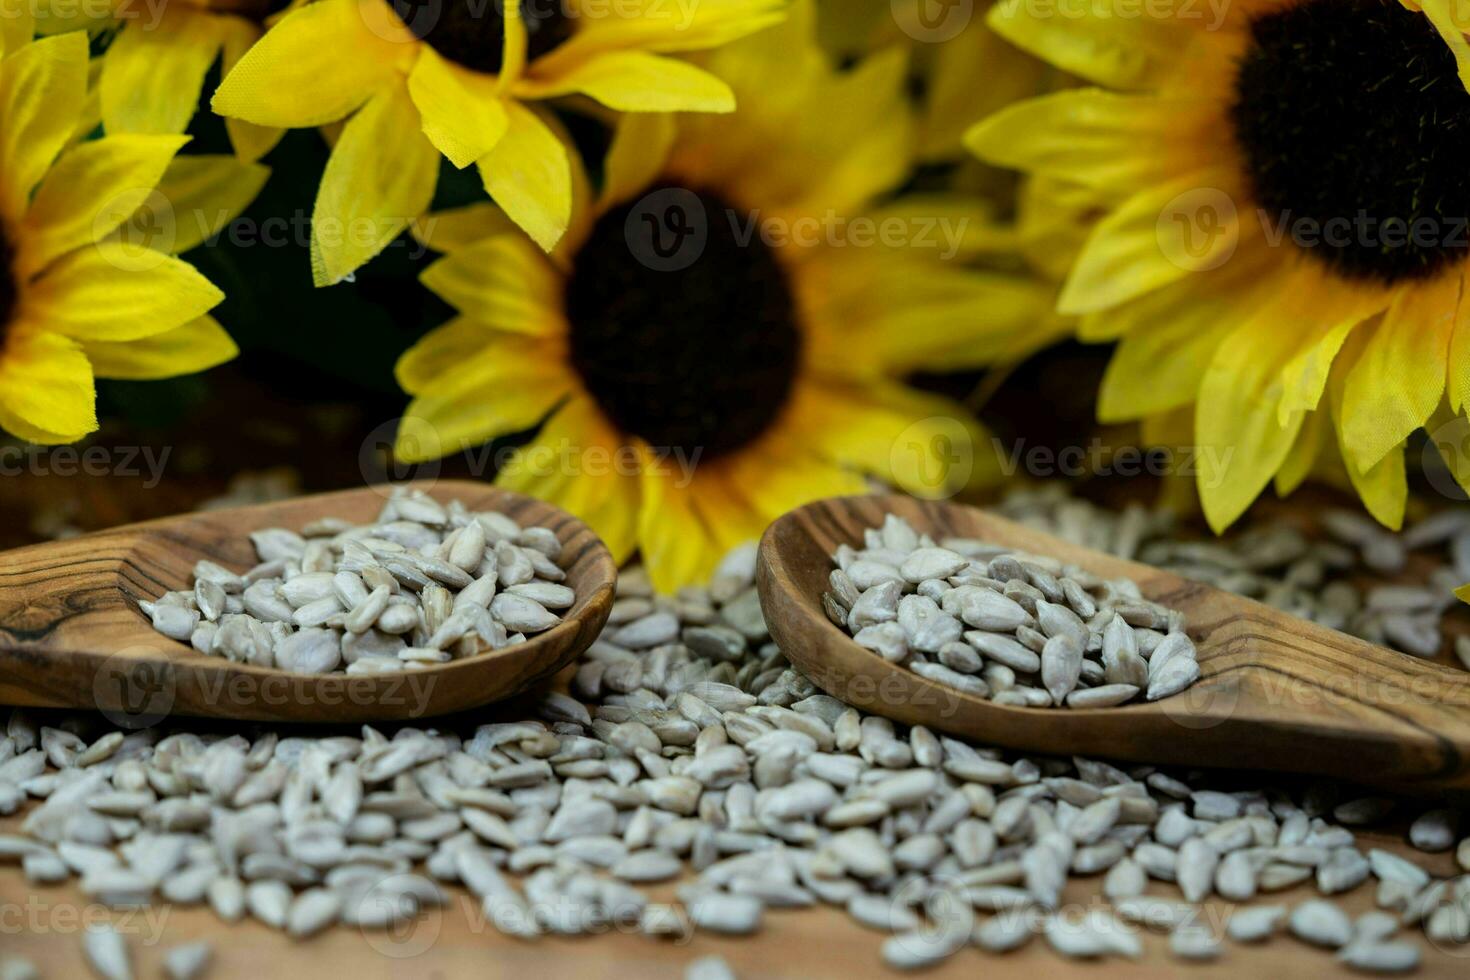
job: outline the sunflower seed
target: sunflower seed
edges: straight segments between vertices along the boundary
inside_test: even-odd
[[[746,896],[713,893],[700,896],[687,904],[690,917],[695,925],[708,931],[733,935],[746,935],[757,931],[761,924],[763,908],[759,900]]]
[[[1079,920],[1057,916],[1048,917],[1044,925],[1044,935],[1049,945],[1060,954],[1069,958],[1089,959],[1117,955],[1135,959],[1142,954],[1141,944],[1134,934],[1106,912],[1094,909],[1089,911]]]
[[[833,621],[846,627],[860,645],[931,680],[1008,705],[1102,708],[1128,703],[1146,688],[1151,700],[1176,694],[1199,678],[1192,642],[1179,630],[1183,618],[1139,599],[1133,583],[1103,583],[1079,570],[1049,571],[1058,563],[999,555],[990,560],[987,576],[980,576],[961,552],[934,546],[900,519],[889,514],[892,541],[913,541],[908,551],[895,551],[882,535],[866,535],[863,552],[844,545],[838,550],[824,603]],[[1170,627],[1161,655],[1151,663],[1142,658],[1133,624]]]
[[[207,971],[213,956],[213,947],[207,942],[197,942],[175,947],[167,951],[164,957],[164,971],[170,980],[195,980]]]
[[[932,964],[967,943],[996,951],[1024,943],[1083,876],[1096,874],[1121,916],[1170,930],[1176,956],[1206,955],[1218,945],[1195,904],[1143,896],[1149,874],[1202,898],[1213,890],[1235,902],[1316,875],[1323,889],[1350,888],[1368,866],[1395,915],[1360,916],[1341,956],[1390,942],[1398,918],[1448,942],[1466,930],[1459,889],[1394,856],[1358,855],[1352,834],[1332,821],[1331,806],[1351,796],[1220,787],[1210,776],[1081,760],[1031,759],[864,715],[819,692],[769,643],[753,589],[754,552],[746,548],[719,586],[656,598],[640,569],[623,572],[615,621],[581,663],[589,705],[560,693],[539,701],[535,712],[479,726],[302,736],[193,734],[84,740],[14,715],[0,740],[0,773],[24,768],[22,782],[46,799],[15,841],[0,837],[0,858],[126,881],[184,905],[206,898],[226,922],[251,913],[293,933],[330,927],[334,899],[343,925],[391,926],[443,894],[379,882],[425,868],[436,880],[466,884],[497,929],[518,936],[589,931],[616,906],[649,934],[689,934],[680,908],[645,902],[635,884],[677,877],[686,863],[700,874],[675,890],[703,929],[754,932],[768,908],[838,903],[859,923],[890,933],[884,956],[900,966]],[[1128,651],[1160,671],[1194,655],[1176,617],[1141,599],[1130,582],[1106,583],[1060,564],[940,542],[967,561],[951,578],[909,582],[901,573],[906,557],[935,543],[892,521],[837,565],[868,559],[899,570],[902,582],[879,582],[869,612],[902,633],[914,669],[1028,702],[1051,703],[1040,674],[1047,643],[1076,636],[1072,617],[1094,606],[1070,703],[1101,697]],[[272,560],[224,590],[227,603],[255,584],[288,589],[293,611],[329,596],[342,608],[330,630],[346,663],[401,666],[399,651],[420,649],[454,617],[484,615],[498,588],[516,599],[562,601],[543,565],[549,540],[450,506],[435,526],[407,520],[390,499],[377,525],[314,531],[297,558]],[[1066,955],[1137,955],[1136,928],[1100,911],[1081,919],[1069,909],[1044,931]],[[1010,601],[1027,618],[1007,633],[969,629],[958,652],[921,633],[978,589]],[[1341,563],[1287,534],[1233,561],[1232,574],[1253,574],[1254,561]],[[262,629],[270,646],[295,627],[223,611],[217,632],[242,634],[235,656],[248,661]],[[404,633],[346,631],[347,616],[382,587],[385,616],[403,610]],[[1269,935],[1285,910],[1237,909],[1224,929],[1231,938]],[[929,899],[946,895],[994,916],[959,928]],[[484,556],[472,569],[451,560],[471,523],[485,531]],[[1137,519],[1110,545],[1155,550],[1159,534]],[[835,574],[828,583],[846,621],[865,596]],[[473,579],[458,597],[428,571],[446,561]],[[197,590],[160,599],[158,605],[197,609]],[[637,650],[610,642],[635,623],[631,639]],[[1066,518],[1071,532],[1091,534],[1084,519]],[[402,565],[406,589],[381,562]],[[1438,816],[1418,832],[1443,835]]]
[[[82,940],[83,952],[89,965],[96,974],[104,980],[130,980],[133,976],[130,951],[124,938],[107,924],[85,930]]]
[[[1282,906],[1254,906],[1235,910],[1230,917],[1226,927],[1227,935],[1236,942],[1247,943],[1261,942],[1273,935],[1286,918],[1287,910]]]
[[[193,591],[167,594],[142,606],[159,632],[192,645],[202,654],[220,654],[232,661],[305,673],[345,672],[360,674],[412,669],[422,662],[445,662],[441,654],[400,654],[406,647],[451,650],[450,659],[504,646],[519,636],[548,629],[561,621],[549,608],[569,608],[576,599],[555,559],[562,552],[556,534],[545,528],[508,529],[494,513],[440,519],[437,515],[468,513],[460,504],[447,508],[419,492],[395,489],[377,523],[357,528],[334,517],[314,522],[310,541],[285,528],[264,529],[250,536],[262,563],[243,577],[206,560],[196,564]],[[365,662],[365,658],[396,658],[400,665]],[[465,614],[448,630],[451,612]],[[472,613],[490,608],[494,619]],[[508,592],[495,595],[498,584]]]
[[[736,980],[736,975],[727,962],[721,957],[717,955],[712,955],[693,960],[686,969],[684,975],[684,980]]]
[[[1411,972],[1417,968],[1420,962],[1420,951],[1415,945],[1405,942],[1355,942],[1341,949],[1336,957],[1339,962],[1354,969],[1371,973],[1402,973]]]
[[[1293,909],[1288,920],[1288,927],[1293,934],[1304,941],[1323,947],[1339,948],[1347,944],[1352,938],[1352,925],[1347,916],[1337,906],[1322,900],[1313,899],[1302,902]]]
[[[1221,952],[1221,940],[1208,925],[1198,922],[1190,922],[1179,927],[1171,933],[1169,943],[1171,953],[1178,958],[1191,961],[1206,961],[1218,958]]]

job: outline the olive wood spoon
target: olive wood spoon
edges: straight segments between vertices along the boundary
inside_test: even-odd
[[[0,553],[0,704],[98,709],[124,727],[143,727],[171,714],[257,720],[330,723],[415,718],[459,711],[515,695],[569,663],[595,640],[606,622],[614,595],[616,567],[604,544],[586,525],[552,505],[477,482],[444,481],[422,487],[441,503],[457,498],[472,510],[499,510],[523,525],[551,527],[563,545],[560,563],[577,598],[558,625],[519,644],[427,668],[386,674],[300,674],[207,656],[156,632],[138,605],[170,590],[191,589],[194,563],[205,558],[241,573],[258,563],[248,533],[267,527],[298,529],[322,517],[339,517],[358,524],[375,520],[387,497],[382,486],[323,494],[261,505],[187,514]]]
[[[820,687],[850,705],[900,721],[1024,751],[1106,757],[1142,762],[1318,773],[1405,790],[1470,789],[1470,673],[1388,650],[1256,602],[1152,567],[1076,546],[975,508],[896,495],[826,499],[795,509],[769,526],[759,546],[758,589],[769,631],[789,659]],[[1133,579],[1146,597],[1186,614],[1186,630],[1197,645],[1202,678],[1174,697],[1110,708],[1035,708],[1000,705],[927,679],[860,646],[826,616],[821,602],[839,543],[863,548],[863,530],[878,527],[890,512],[935,538],[973,537],[1073,564],[1103,577]]]

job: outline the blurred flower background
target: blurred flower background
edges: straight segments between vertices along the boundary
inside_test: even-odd
[[[977,499],[1016,482],[1062,477],[1113,500],[1162,499],[1224,531],[1268,490],[1297,499],[1353,499],[1389,528],[1414,511],[1464,497],[1470,324],[1462,309],[1469,188],[1456,172],[1470,141],[1469,46],[1451,3],[1342,0],[1161,5],[1121,18],[1107,0],[1065,4],[1019,0],[0,0],[1,283],[0,426],[7,431],[0,502],[34,516],[6,540],[169,513],[225,492],[250,497],[417,475],[493,479],[564,505],[592,522],[621,558],[642,550],[661,588],[703,578],[718,554],[802,500],[884,484],[925,496]],[[1361,213],[1378,223],[1431,221],[1434,240],[1317,247],[1300,232]]]

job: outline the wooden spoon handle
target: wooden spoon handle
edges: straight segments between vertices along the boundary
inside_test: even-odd
[[[84,704],[94,685],[95,671],[69,656],[71,650],[91,648],[106,653],[151,640],[162,641],[130,606],[129,599],[163,592],[168,586],[154,580],[146,568],[130,560],[139,540],[129,532],[105,532],[61,542],[32,546],[0,553],[0,703],[46,706]]]
[[[1213,696],[1219,700],[1199,716],[1224,723],[1210,733],[1216,738],[1238,738],[1242,764],[1265,764],[1255,755],[1288,753],[1295,759],[1311,758],[1328,764],[1302,767],[1337,772],[1372,782],[1447,782],[1470,786],[1470,673],[1387,649],[1254,602],[1238,599],[1214,604],[1215,614],[1190,621],[1211,649],[1201,690],[1183,692],[1181,705]],[[1158,704],[1188,727],[1167,700]],[[1200,740],[1214,740],[1200,731]]]

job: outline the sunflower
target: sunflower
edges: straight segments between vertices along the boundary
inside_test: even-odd
[[[512,219],[547,250],[553,247],[568,227],[571,205],[571,151],[535,101],[581,95],[614,110],[729,112],[734,102],[727,85],[695,66],[662,53],[714,47],[780,19],[784,0],[705,0],[686,6],[662,0],[632,0],[611,4],[582,0],[394,0],[319,0],[287,14],[229,72],[212,100],[217,113],[267,126],[316,126],[348,118],[326,166],[313,214],[312,265],[317,285],[335,284],[371,258],[431,205],[441,153],[459,168],[476,165],[486,190]]]
[[[100,3],[77,4],[71,0],[32,0],[37,11],[35,27],[46,35],[78,30],[109,34],[110,40],[102,57],[97,89],[101,120],[107,133],[183,134],[198,109],[206,75],[218,61],[226,74],[246,51],[263,35],[267,21],[285,9],[291,0],[166,0],[158,4],[139,0],[106,0]],[[266,154],[280,140],[283,129],[257,126],[236,118],[224,121],[234,149],[242,161],[253,162]]]
[[[977,117],[1047,89],[1056,71],[1003,39],[986,24],[984,14],[995,0],[933,4],[932,0],[822,0],[818,3],[820,39],[825,49],[843,59],[899,44],[910,50],[911,89],[917,93],[919,158],[926,163],[964,161],[961,137]]]
[[[76,441],[97,428],[93,378],[149,379],[199,371],[232,358],[237,350],[224,330],[206,314],[223,295],[191,266],[122,233],[155,207],[157,187],[186,138],[178,136],[129,134],[71,143],[87,99],[88,45],[84,32],[72,32],[10,48],[10,37],[0,65],[0,427],[34,443],[52,444]],[[174,173],[185,185],[192,175],[187,167]],[[202,193],[208,181],[196,181],[191,193]]]
[[[872,203],[904,181],[912,163],[914,126],[904,95],[904,60],[898,51],[875,55],[846,72],[834,71],[814,43],[809,11],[803,4],[787,23],[713,53],[706,65],[736,91],[740,106],[732,117],[625,115],[610,146],[598,199],[579,181],[569,233],[549,257],[486,208],[428,218],[430,244],[448,253],[425,271],[422,280],[460,312],[402,356],[396,373],[414,399],[405,414],[395,453],[409,461],[434,458],[545,423],[497,475],[501,484],[557,502],[591,523],[621,560],[638,546],[660,589],[702,580],[725,550],[758,536],[772,517],[815,497],[862,491],[868,473],[921,493],[946,494],[994,476],[997,463],[975,422],[955,402],[905,386],[899,379],[921,368],[960,368],[985,362],[1024,322],[1046,313],[1046,297],[1026,280],[964,269],[938,242],[924,241],[924,214],[943,224],[961,213],[954,201]],[[858,230],[870,228],[910,233],[860,241]]]
[[[1470,321],[1462,304],[1469,251],[1470,186],[1460,171],[1470,144],[1470,49],[1445,0],[1253,0],[1224,7],[1191,4],[1127,20],[1110,15],[1107,4],[1084,5],[1067,17],[1040,17],[1022,0],[1002,0],[988,20],[997,33],[1094,85],[1029,100],[995,114],[969,132],[967,142],[983,159],[1079,188],[1103,209],[1066,276],[1057,308],[1077,317],[1082,340],[1118,342],[1100,393],[1099,414],[1104,421],[1144,420],[1146,430],[1193,442],[1198,452],[1197,484],[1206,516],[1217,531],[1233,523],[1273,479],[1283,494],[1337,456],[1372,514],[1389,527],[1401,525],[1406,499],[1405,441],[1415,430],[1458,417],[1470,397]]]

